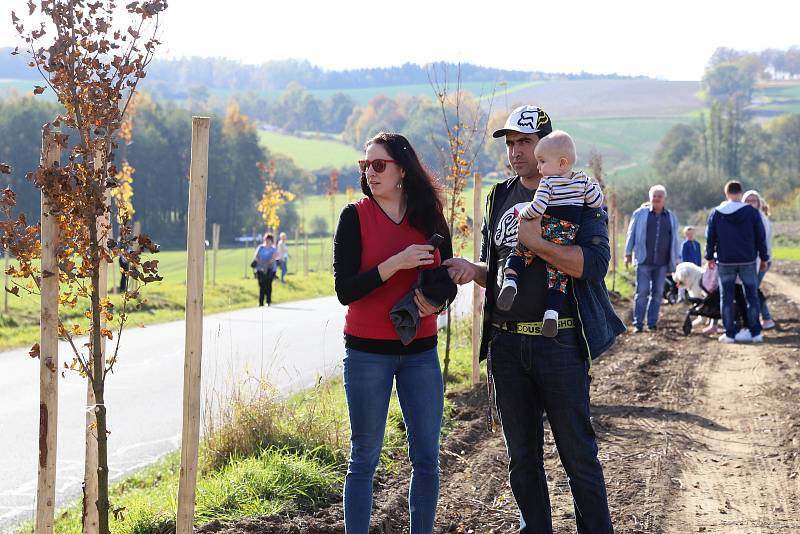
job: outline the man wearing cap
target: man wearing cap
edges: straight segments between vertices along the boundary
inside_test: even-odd
[[[461,284],[473,281],[486,288],[481,341],[481,359],[487,359],[487,373],[490,383],[489,391],[500,418],[508,451],[510,484],[520,512],[520,533],[552,533],[551,511],[543,462],[543,413],[547,415],[573,495],[577,528],[580,534],[607,534],[613,532],[609,511],[603,473],[589,411],[589,391],[591,360],[607,350],[625,328],[611,306],[604,283],[610,257],[606,214],[599,208],[585,208],[573,246],[558,245],[542,239],[541,218],[519,221],[518,212],[531,201],[541,178],[533,151],[540,139],[553,131],[548,114],[534,106],[521,106],[513,111],[502,128],[493,133],[493,138],[505,137],[509,162],[516,175],[492,187],[485,206],[480,262],[474,263],[462,258],[454,258],[445,262],[454,281]],[[545,262],[573,277],[567,288],[567,298],[560,315],[558,335],[552,339],[540,335],[547,286]],[[520,291],[510,310],[504,312],[495,306],[496,296],[502,284],[502,269],[507,256],[515,247],[518,238],[536,257],[520,276]]]

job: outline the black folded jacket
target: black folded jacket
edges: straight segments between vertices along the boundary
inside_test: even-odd
[[[415,289],[420,289],[425,297],[433,306],[440,307],[447,302],[452,302],[457,293],[457,285],[451,280],[446,266],[440,266],[433,269],[424,270],[420,271],[412,290],[396,303],[390,312],[389,316],[402,343],[407,346],[416,336],[420,318],[418,310],[414,300]]]

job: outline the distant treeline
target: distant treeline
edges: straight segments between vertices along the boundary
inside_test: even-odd
[[[418,84],[428,84],[431,70],[456,72],[457,64],[440,62],[423,65],[408,63],[395,67],[354,69],[337,71],[327,70],[312,64],[307,60],[292,60],[269,61],[259,65],[252,65],[226,59],[215,58],[191,57],[171,60],[154,60],[147,69],[147,90],[161,97],[172,99],[190,98],[189,92],[193,87],[203,86],[210,89],[263,92],[283,91],[292,81],[310,90],[322,89],[327,90]],[[557,78],[568,79],[623,78],[615,74],[567,73],[547,73],[539,71],[505,70],[465,63],[460,65],[462,82],[521,82]],[[10,56],[11,48],[0,48],[0,78],[31,79],[32,71],[26,66],[26,55]]]

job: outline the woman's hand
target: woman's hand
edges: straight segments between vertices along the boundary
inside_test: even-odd
[[[439,313],[439,309],[431,304],[429,302],[421,291],[420,289],[416,289],[415,292],[414,301],[418,309],[420,318]]]
[[[398,271],[406,269],[410,269],[430,265],[434,262],[434,258],[433,254],[434,248],[432,245],[422,244],[413,244],[381,263],[378,267],[381,279],[385,281]]]
[[[404,250],[393,257],[396,258],[398,270],[409,269],[432,264],[434,260],[433,252],[435,247],[426,244],[422,245],[415,244],[409,246]]]

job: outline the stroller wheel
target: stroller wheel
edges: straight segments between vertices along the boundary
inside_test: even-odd
[[[675,292],[670,292],[667,296],[667,300],[670,305],[673,305],[677,302],[678,298],[678,294]]]
[[[687,314],[683,324],[682,329],[684,335],[687,336],[691,333],[693,325],[692,324],[692,318],[690,314]]]

